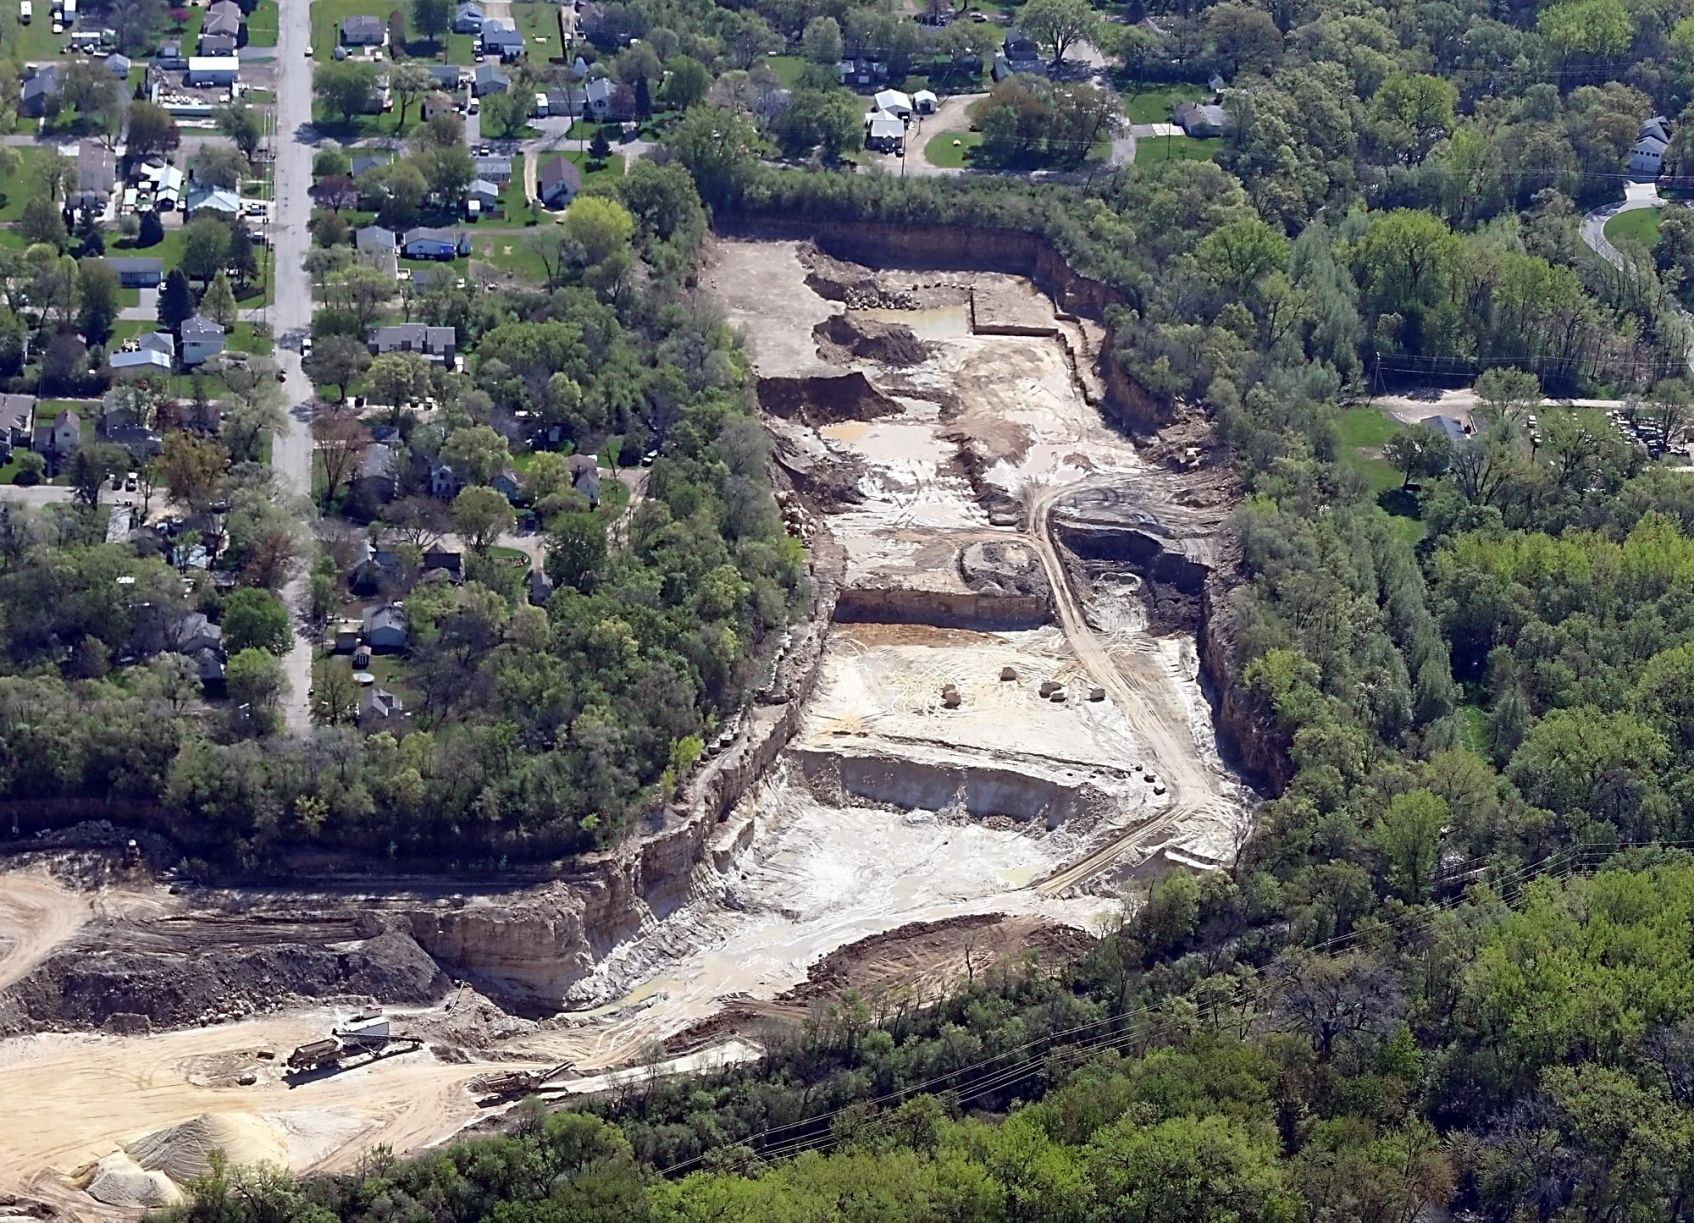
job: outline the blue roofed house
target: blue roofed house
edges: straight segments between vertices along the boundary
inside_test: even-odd
[[[504,61],[508,62],[518,59],[524,54],[525,46],[523,35],[512,23],[499,20],[486,20],[481,27],[479,39],[481,52],[485,55],[497,55]]]
[[[234,191],[226,188],[197,184],[188,191],[184,204],[185,211],[190,215],[204,212],[219,214],[229,218],[239,215],[241,208],[240,196]]]
[[[164,276],[162,259],[157,258],[119,257],[106,259],[107,264],[118,277],[120,285],[124,287],[145,288],[158,287]]]
[[[460,256],[468,257],[471,252],[470,238],[467,234],[443,228],[415,227],[406,231],[401,242],[401,252],[407,259],[424,259],[451,260]]]
[[[46,114],[52,102],[58,98],[63,88],[63,75],[58,65],[48,65],[36,69],[23,81],[17,113],[26,117],[39,118]]]
[[[486,17],[483,7],[474,3],[461,3],[455,11],[453,22],[453,32],[457,34],[480,34]]]

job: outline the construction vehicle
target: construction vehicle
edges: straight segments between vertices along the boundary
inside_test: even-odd
[[[490,1107],[529,1095],[540,1090],[552,1080],[574,1068],[575,1063],[567,1060],[554,1067],[543,1070],[516,1070],[496,1071],[481,1075],[471,1080],[467,1086],[472,1093],[479,1093],[478,1106]]]
[[[356,1015],[346,1027],[333,1029],[330,1036],[309,1042],[298,1047],[291,1053],[286,1063],[290,1070],[305,1074],[348,1069],[421,1048],[424,1042],[420,1038],[393,1035],[387,1018],[377,1014]]]

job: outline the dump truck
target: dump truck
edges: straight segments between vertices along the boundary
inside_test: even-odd
[[[357,1015],[344,1027],[333,1029],[330,1036],[298,1046],[286,1061],[291,1070],[304,1073],[336,1069],[346,1069],[421,1048],[424,1042],[419,1038],[393,1035],[388,1019],[378,1014]]]
[[[555,1078],[574,1068],[574,1062],[568,1060],[556,1066],[543,1070],[514,1070],[496,1071],[481,1075],[471,1080],[467,1088],[479,1096],[478,1103],[480,1107],[489,1107],[534,1093]]]
[[[332,1036],[307,1043],[298,1047],[290,1054],[286,1064],[290,1069],[305,1071],[316,1070],[338,1062],[342,1048],[341,1042]]]

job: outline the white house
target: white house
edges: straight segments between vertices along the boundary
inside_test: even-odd
[[[884,89],[875,94],[873,100],[877,110],[904,119],[913,113],[913,101],[911,96],[901,91],[893,89]]]
[[[1670,123],[1664,116],[1655,116],[1642,122],[1638,134],[1638,139],[1632,149],[1629,168],[1632,176],[1656,179],[1662,174],[1664,156],[1670,141]]]
[[[241,202],[237,193],[231,190],[197,184],[189,190],[184,205],[185,211],[191,215],[205,212],[222,214],[228,217],[238,216],[241,210]]]
[[[873,112],[866,116],[866,146],[875,151],[902,155],[905,136],[905,126],[902,120],[886,112]]]
[[[181,360],[185,367],[196,366],[223,352],[225,347],[225,331],[219,324],[202,315],[196,314],[183,322],[180,329],[181,341]]]

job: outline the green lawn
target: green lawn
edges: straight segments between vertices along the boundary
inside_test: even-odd
[[[467,34],[450,34],[446,41],[446,62],[463,66],[475,65],[475,37]]]
[[[1407,428],[1373,407],[1355,407],[1342,411],[1339,422],[1343,462],[1364,476],[1375,494],[1401,486],[1403,475],[1382,457],[1382,448],[1390,438]]]
[[[41,176],[38,172],[39,167],[50,163],[46,160],[61,155],[51,149],[20,148],[15,150],[18,155],[17,168],[11,175],[0,181],[0,222],[15,222],[19,220],[28,201],[40,192]]]
[[[542,239],[547,237],[547,226],[517,230],[482,230],[473,234],[473,253],[476,260],[530,282],[539,283],[545,279],[545,273],[539,258],[530,247],[530,238]]]
[[[766,57],[765,62],[772,70],[786,87],[793,88],[808,62],[801,55],[773,55]]]
[[[1660,219],[1659,209],[1645,208],[1620,213],[1608,220],[1604,228],[1604,237],[1615,245],[1625,241],[1639,244],[1651,250],[1657,244]]]
[[[1138,164],[1147,164],[1165,160],[1213,160],[1225,149],[1226,139],[1222,137],[1204,138],[1191,138],[1183,136],[1166,136],[1138,139],[1135,159]]]
[[[228,336],[226,342],[227,348],[252,354],[258,356],[269,356],[273,350],[273,340],[267,328],[262,331],[254,324],[240,321]]]
[[[924,157],[933,165],[946,168],[962,168],[971,164],[973,152],[981,145],[984,136],[979,132],[942,131],[930,139],[923,150]]]
[[[502,218],[509,222],[517,223],[528,217],[529,210],[525,187],[525,154],[519,152],[512,158],[512,174],[503,191],[501,200]]]
[[[247,20],[249,45],[255,47],[276,47],[278,39],[278,0],[261,0],[249,16]]]
[[[558,4],[543,2],[519,2],[510,4],[511,19],[525,38],[527,57],[534,62],[542,62],[562,54],[562,44]]]
[[[393,6],[380,0],[315,0],[311,7],[312,44],[314,56],[325,60],[330,59],[339,40],[339,27],[346,18],[358,15],[374,16],[386,23]]]
[[[604,162],[596,166],[590,164],[592,158],[584,151],[565,151],[561,155],[574,164],[582,171],[582,178],[585,186],[602,180],[619,179],[623,177],[625,169],[623,154],[612,152]]]
[[[1199,101],[1211,98],[1210,91],[1202,84],[1177,83],[1150,86],[1132,93],[1125,92],[1124,109],[1130,123],[1169,123],[1175,106],[1184,101]]]

